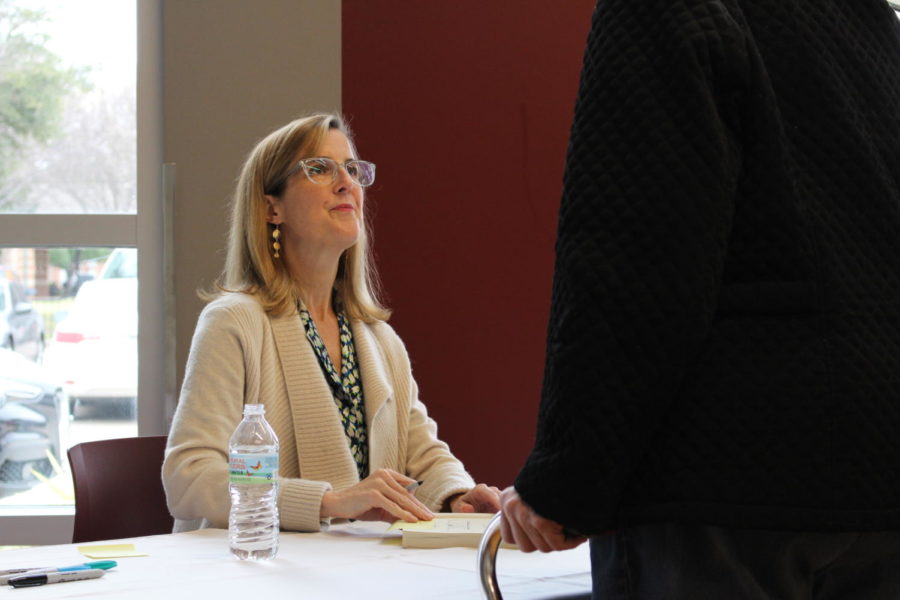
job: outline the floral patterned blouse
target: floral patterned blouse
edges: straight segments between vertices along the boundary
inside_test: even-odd
[[[368,475],[369,467],[367,433],[362,386],[351,329],[343,311],[337,312],[341,350],[341,371],[339,375],[308,311],[301,304],[298,309],[307,337],[317,356],[325,377],[329,384],[342,420],[342,424],[350,447],[351,453],[357,465],[360,481]]]

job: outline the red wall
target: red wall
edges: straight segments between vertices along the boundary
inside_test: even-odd
[[[439,424],[441,435],[478,480],[501,486],[510,485],[532,444],[540,391],[553,262],[553,248],[564,158],[584,44],[594,0],[568,0],[554,3],[543,0],[343,0],[343,109],[356,135],[361,156],[378,164],[377,182],[369,192],[369,208],[374,224],[376,257],[389,305],[395,310],[391,323],[407,344],[422,399]]]

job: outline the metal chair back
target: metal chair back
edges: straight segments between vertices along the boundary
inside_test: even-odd
[[[478,570],[481,586],[485,596],[489,600],[503,600],[499,587],[496,574],[496,557],[502,541],[501,526],[501,514],[497,513],[490,521],[484,533],[479,546],[477,557]]]

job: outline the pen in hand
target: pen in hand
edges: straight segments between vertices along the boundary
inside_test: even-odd
[[[411,493],[413,492],[425,482],[422,481],[415,481],[405,486],[406,490]]]

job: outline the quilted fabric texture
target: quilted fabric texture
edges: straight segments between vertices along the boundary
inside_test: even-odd
[[[540,514],[588,534],[649,521],[695,522],[752,528],[851,530],[900,528],[900,25],[884,0],[600,0],[594,14],[571,135],[560,215],[545,373],[536,444],[515,484],[523,498]]]

